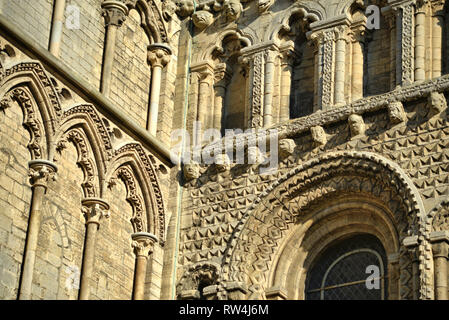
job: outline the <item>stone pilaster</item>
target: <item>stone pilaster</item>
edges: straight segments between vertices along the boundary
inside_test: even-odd
[[[42,215],[42,202],[48,186],[48,182],[56,177],[57,167],[54,163],[46,160],[34,160],[29,162],[29,172],[30,182],[32,189],[32,194],[31,207],[27,233],[27,242],[26,240],[19,293],[19,300],[29,300],[31,297],[31,290],[33,279],[34,268],[36,257],[36,252]]]
[[[226,64],[223,63],[217,66],[214,71],[214,94],[215,92],[214,101],[213,124],[213,128],[220,130],[222,130],[223,124],[223,113],[225,106],[225,100],[227,87],[229,83],[230,79],[230,75],[226,69]]]
[[[444,9],[445,1],[441,0],[431,0],[432,10],[432,78],[440,77],[442,74],[443,65],[442,60],[443,30],[445,25],[444,16]]]
[[[435,292],[435,300],[448,300],[448,262],[449,254],[449,231],[435,231],[431,233],[430,237],[430,241],[432,246],[432,250],[434,262],[434,270]]]
[[[121,27],[128,14],[128,9],[123,2],[112,0],[102,2],[103,16],[105,20],[106,35],[101,82],[100,91],[107,96],[109,97],[110,91],[113,63],[114,59],[116,42],[116,36],[118,28]]]
[[[152,71],[151,84],[151,88],[150,105],[148,114],[147,129],[151,134],[155,136],[157,132],[157,127],[159,108],[160,93],[161,89],[162,73],[162,69],[170,62],[172,51],[166,44],[156,43],[148,46],[148,54],[147,59]]]
[[[154,249],[154,245],[157,241],[157,237],[151,233],[143,232],[132,234],[132,247],[134,248],[134,252],[136,256],[135,271],[134,275],[133,298],[135,300],[143,300],[144,298],[145,282],[147,266],[149,257],[152,253]]]
[[[109,204],[104,200],[96,198],[87,198],[82,200],[82,211],[86,220],[86,232],[84,249],[81,278],[79,298],[81,300],[88,300],[90,293],[90,283],[92,276],[94,267],[95,251],[96,239],[98,228],[103,217],[109,217]]]

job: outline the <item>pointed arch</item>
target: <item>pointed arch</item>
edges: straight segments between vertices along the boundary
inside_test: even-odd
[[[106,128],[100,116],[92,105],[84,104],[80,104],[72,107],[64,112],[61,120],[61,124],[55,134],[54,142],[49,153],[50,159],[54,158],[56,152],[60,151],[65,148],[65,143],[69,141],[74,143],[78,152],[78,164],[82,169],[85,175],[83,185],[83,189],[86,197],[101,197],[104,191],[103,187],[104,183],[107,163],[112,157],[112,144]],[[98,176],[98,181],[96,186],[93,185],[94,178]],[[92,151],[93,157],[89,156]]]
[[[144,216],[147,222],[135,220],[133,226],[138,232],[142,231],[152,233],[157,235],[161,245],[165,244],[165,213],[163,196],[153,164],[150,158],[140,144],[136,143],[129,143],[117,150],[107,169],[106,181],[109,181],[120,173],[121,168],[128,167],[128,173],[132,173],[134,183],[140,187],[144,196],[144,202],[146,213]],[[133,187],[129,179],[124,185],[128,188]],[[139,226],[146,226],[146,230],[139,230]],[[133,194],[132,190],[128,189],[128,194]]]

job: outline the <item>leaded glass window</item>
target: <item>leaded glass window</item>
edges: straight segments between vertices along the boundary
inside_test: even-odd
[[[338,242],[327,249],[319,256],[308,274],[306,282],[306,299],[313,300],[377,300],[386,299],[387,295],[387,270],[385,250],[380,242],[376,237],[367,234],[354,236]]]

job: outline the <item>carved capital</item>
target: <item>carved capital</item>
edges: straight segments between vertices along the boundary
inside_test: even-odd
[[[446,1],[444,0],[430,0],[432,8],[432,12],[434,16],[443,16],[444,14],[444,6]],[[424,0],[420,0],[422,1]]]
[[[52,162],[45,160],[34,160],[29,162],[29,173],[30,183],[33,188],[37,186],[41,186],[47,188],[48,180],[56,180],[57,166]]]
[[[132,234],[132,246],[137,257],[141,256],[142,257],[148,258],[148,256],[152,253],[154,249],[154,245],[157,241],[157,237],[154,235],[150,233],[144,232],[138,232],[140,233],[136,233]]]
[[[124,23],[129,12],[127,7],[124,3],[120,1],[109,0],[103,2],[101,6],[102,6],[103,12],[102,14],[105,19],[106,26],[113,25],[119,27]]]
[[[99,226],[100,222],[103,217],[108,218],[111,216],[109,211],[110,207],[108,203],[102,199],[96,198],[86,198],[82,200],[82,212],[84,215],[86,220],[86,224],[93,223]]]
[[[227,71],[227,67],[225,63],[221,63],[215,68],[214,73],[214,78],[215,86],[219,86],[226,87],[229,82],[231,78],[231,74]]]
[[[159,67],[163,68],[164,67],[170,62],[171,56],[171,50],[167,45],[163,44],[153,44],[149,46],[148,47],[148,51],[147,58],[148,64],[152,66],[153,68],[155,67]]]

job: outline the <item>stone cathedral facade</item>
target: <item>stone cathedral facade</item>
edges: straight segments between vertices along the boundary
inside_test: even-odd
[[[0,299],[361,299],[448,299],[449,189],[449,122],[447,104],[449,89],[449,0],[4,0],[0,0]],[[190,144],[200,149],[206,146],[202,133],[207,129],[216,129],[215,146],[231,141],[229,152],[213,155],[226,161],[208,164],[183,157]],[[276,157],[276,168],[265,173],[263,161],[248,161],[255,156]],[[172,137],[184,129],[180,152],[174,151],[180,142]],[[237,150],[242,150],[245,161],[236,163]],[[251,141],[264,145],[264,153],[252,146]]]

